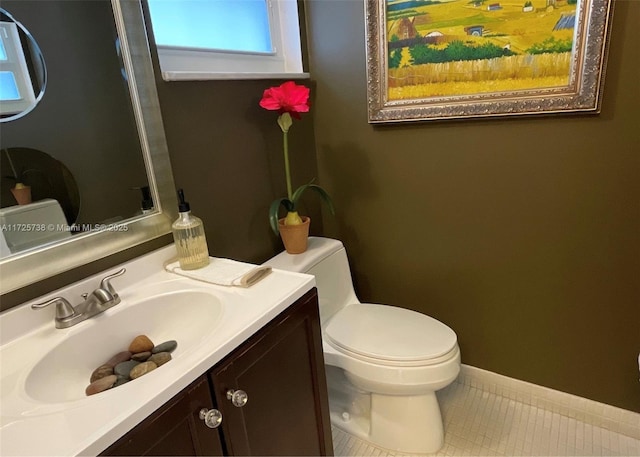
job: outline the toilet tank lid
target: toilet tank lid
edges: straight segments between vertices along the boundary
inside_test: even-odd
[[[283,252],[268,260],[263,264],[271,267],[288,271],[304,273],[308,271],[319,262],[334,253],[344,248],[341,241],[333,239],[321,237],[309,237],[306,252],[299,254],[290,254]]]
[[[61,209],[60,205],[58,201],[54,199],[43,199],[41,200],[22,205],[16,205],[0,209],[0,217],[11,216],[17,214],[33,211],[39,211],[45,208],[52,207],[57,207]]]

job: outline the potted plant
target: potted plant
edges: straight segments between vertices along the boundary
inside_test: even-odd
[[[12,160],[9,153],[8,149],[3,149],[6,155],[9,162],[10,167],[12,171],[13,175],[7,177],[15,180],[15,184],[13,188],[10,189],[18,205],[22,205],[26,204],[31,203],[32,199],[31,192],[31,187],[25,184],[23,178],[24,173],[22,171],[18,173],[15,168]]]
[[[283,146],[287,196],[274,200],[270,206],[269,217],[271,227],[275,234],[280,234],[287,252],[291,254],[303,253],[306,249],[310,222],[310,217],[298,215],[297,205],[300,199],[306,190],[312,190],[319,194],[328,207],[332,215],[335,211],[332,201],[328,193],[320,186],[311,182],[292,190],[288,145],[288,133],[294,119],[300,119],[300,114],[309,112],[309,88],[296,84],[292,81],[288,81],[279,86],[266,89],[260,102],[260,106],[265,109],[279,112],[277,122],[283,133]],[[279,210],[282,205],[286,211],[286,217],[279,219]]]

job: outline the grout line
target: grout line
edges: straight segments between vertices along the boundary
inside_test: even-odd
[[[504,383],[493,382],[491,376],[483,374],[476,379],[466,379],[462,378],[438,393],[439,400],[445,425],[445,444],[439,452],[428,457],[461,456],[466,455],[481,456],[605,456],[640,456],[640,440],[616,431],[613,417],[609,417],[606,421],[600,420],[598,425],[589,423],[587,414],[566,414],[571,402],[560,398],[548,401],[554,394],[546,395],[543,402],[536,394],[524,395],[517,391],[517,386],[504,389]],[[354,456],[391,457],[397,455],[333,427],[335,456]],[[587,400],[579,405],[584,410],[591,408],[595,411],[594,405],[589,405]],[[603,414],[607,413],[606,408],[596,405]]]
[[[485,391],[493,392],[505,398],[516,399],[522,403],[543,408],[570,418],[577,418],[584,422],[640,440],[640,413],[626,410],[577,396],[494,373],[467,365],[463,364],[457,382],[465,385],[469,385]]]

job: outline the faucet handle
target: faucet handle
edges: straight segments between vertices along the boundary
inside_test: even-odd
[[[71,304],[63,297],[56,297],[54,298],[42,303],[32,304],[31,307],[33,309],[40,309],[52,304],[56,304],[56,319],[65,319],[75,315],[75,311]]]
[[[126,272],[126,268],[123,268],[118,271],[114,273],[103,278],[100,284],[100,288],[110,293],[114,298],[118,298],[118,294],[113,287],[109,281],[114,278],[122,275]]]

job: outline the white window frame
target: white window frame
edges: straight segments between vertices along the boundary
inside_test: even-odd
[[[160,45],[157,46],[162,76],[165,81],[228,79],[302,78],[309,78],[309,74],[303,72],[299,21],[297,0],[267,0],[269,14],[271,37],[274,51],[270,53],[258,53],[215,50],[207,50]]]
[[[12,73],[16,82],[20,98],[15,100],[0,101],[0,114],[5,115],[11,115],[21,113],[31,108],[36,102],[35,92],[34,91],[17,27],[16,23],[6,22],[0,22],[0,38],[3,43],[7,57],[7,61],[0,61],[0,71],[4,71]]]

